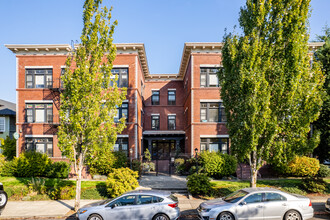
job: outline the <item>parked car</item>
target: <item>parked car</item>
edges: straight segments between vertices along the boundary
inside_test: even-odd
[[[0,214],[1,214],[5,207],[7,203],[8,199],[7,193],[4,190],[3,184],[1,182],[0,184]]]
[[[200,219],[207,220],[211,219],[230,220],[251,220],[255,219],[284,220],[299,220],[313,218],[313,210],[311,202],[309,198],[299,195],[286,193],[272,188],[244,188],[246,189],[239,190],[223,198],[212,200],[201,203],[197,209]]]
[[[178,199],[174,195],[167,191],[145,190],[138,190],[126,193],[114,199],[105,200],[87,205],[78,210],[77,217],[81,220],[94,220],[117,219],[115,220],[124,219],[131,220],[136,219],[143,220],[141,219],[150,220],[173,220],[178,219],[180,214],[180,210],[178,206]]]
[[[330,212],[330,198],[328,198],[325,204],[325,209],[329,214]]]

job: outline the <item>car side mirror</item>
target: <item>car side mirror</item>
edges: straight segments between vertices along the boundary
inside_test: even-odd
[[[110,207],[113,209],[119,205],[115,203],[116,204],[114,204]]]
[[[248,204],[244,201],[238,204],[242,206]]]

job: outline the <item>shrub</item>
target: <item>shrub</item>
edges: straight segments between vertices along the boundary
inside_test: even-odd
[[[7,136],[5,140],[4,141],[4,145],[1,146],[1,147],[3,150],[3,155],[7,158],[5,159],[10,160],[14,159],[14,158],[16,154],[16,140]]]
[[[6,161],[5,159],[6,159],[4,155],[0,154],[0,174],[2,175]]]
[[[325,189],[326,191],[327,184],[324,180],[320,178],[310,177],[308,178],[304,178],[302,182],[302,188],[309,192],[316,193],[324,193]]]
[[[185,160],[182,158],[179,158],[175,159],[174,163],[175,171],[177,174],[183,174],[184,170],[184,166]]]
[[[75,183],[74,183],[70,181],[63,181],[56,179],[53,182],[53,186],[49,191],[48,193],[50,198],[56,200],[69,200],[73,198],[74,198],[76,189]]]
[[[222,176],[229,176],[235,173],[237,168],[237,159],[233,156],[226,154],[219,154],[223,157],[224,161],[222,171]]]
[[[132,160],[132,169],[133,171],[137,171],[140,177],[141,173],[141,161],[136,159],[134,160]]]
[[[21,177],[34,177],[38,176],[39,177],[46,176],[46,170],[48,166],[52,163],[51,159],[45,154],[44,154],[37,152],[26,152],[21,154],[19,158],[15,158],[15,166],[14,176]]]
[[[330,175],[330,168],[327,166],[323,164],[320,164],[320,168],[317,175],[319,177],[326,178],[324,177],[329,177]]]
[[[306,195],[306,192],[302,190],[298,187],[282,187],[281,189],[286,192],[295,194]]]
[[[187,177],[187,186],[188,190],[191,194],[198,195],[208,195],[211,191],[211,187],[210,178],[205,174],[199,174],[195,173]]]
[[[309,176],[311,177],[316,175],[320,167],[319,161],[317,159],[304,156],[301,157],[297,156],[290,162],[289,161],[288,170],[289,174],[294,175],[292,176],[304,177]]]
[[[45,184],[45,180],[41,178],[32,178],[31,181],[28,181],[28,186],[30,191],[37,192],[39,194],[45,194],[47,186],[46,188]]]
[[[113,152],[114,151],[109,151],[105,152],[99,153],[92,158],[89,158],[88,162],[87,163],[90,169],[90,173],[92,174],[96,174],[107,175],[113,170],[111,169],[125,167],[127,166],[127,157],[125,153],[117,151]]]
[[[15,159],[11,161],[5,161],[5,162],[2,168],[1,172],[1,176],[14,176],[16,171],[16,164],[17,160]]]
[[[142,162],[142,167],[144,171],[155,171],[155,163],[151,162],[144,162],[143,164]]]
[[[62,161],[58,161],[60,162],[55,162],[49,165],[46,170],[47,177],[52,178],[67,178],[69,174],[70,170],[70,166],[69,163]]]
[[[128,168],[120,168],[116,169],[112,169],[114,170],[109,174],[107,179],[106,182],[107,191],[110,196],[113,197],[119,196],[128,191],[133,190],[139,185],[137,180],[138,176],[138,172],[132,170]]]

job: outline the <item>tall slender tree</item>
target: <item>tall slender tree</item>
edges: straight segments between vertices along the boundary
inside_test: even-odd
[[[306,23],[308,17],[310,0],[247,0],[245,5],[240,11],[239,24],[243,31],[242,37],[232,33],[224,35],[223,58],[222,62],[224,69],[218,74],[221,86],[221,96],[223,100],[228,121],[227,125],[231,141],[232,152],[237,155],[240,160],[247,160],[251,168],[251,186],[255,187],[259,168],[267,161],[271,159],[282,162],[298,152],[308,150],[301,147],[307,145],[310,123],[317,119],[322,104],[321,89],[323,82],[323,77],[317,62],[311,68],[308,52],[308,36]]]
[[[116,79],[112,77],[111,71],[116,54],[116,49],[112,38],[117,21],[110,23],[111,15],[111,9],[109,10],[105,7],[101,9],[102,0],[86,0],[84,4],[83,23],[83,30],[80,38],[81,42],[67,59],[65,73],[62,78],[64,86],[64,91],[61,95],[60,119],[60,124],[58,134],[59,145],[63,153],[72,161],[77,178],[76,183],[76,196],[74,208],[77,211],[80,206],[80,199],[82,171],[87,155],[93,155],[95,151],[103,151],[112,147],[116,140],[117,134],[123,130],[125,125],[124,118],[118,123],[115,123],[114,118],[116,114],[116,107],[121,105],[126,96],[126,90],[117,88]],[[113,85],[109,87],[111,80]]]
[[[321,133],[319,146],[315,149],[314,154],[318,156],[318,157],[322,162],[325,160],[330,160],[330,82],[330,28],[326,25],[324,28],[324,35],[317,37],[317,40],[325,43],[316,53],[316,59],[320,62],[322,66],[322,70],[325,76],[325,81],[324,85],[325,93],[323,100],[323,104],[321,114],[318,120],[314,124],[316,129],[320,131]]]

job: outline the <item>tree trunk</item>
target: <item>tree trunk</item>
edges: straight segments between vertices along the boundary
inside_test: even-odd
[[[257,152],[255,151],[253,151],[250,156],[249,161],[250,169],[251,173],[251,177],[250,186],[251,187],[255,188],[257,185],[257,176],[258,172],[257,165]]]
[[[80,207],[80,200],[81,184],[81,180],[82,174],[81,176],[82,170],[82,166],[83,165],[79,164],[76,182],[76,195],[74,207],[74,211],[77,212]]]

